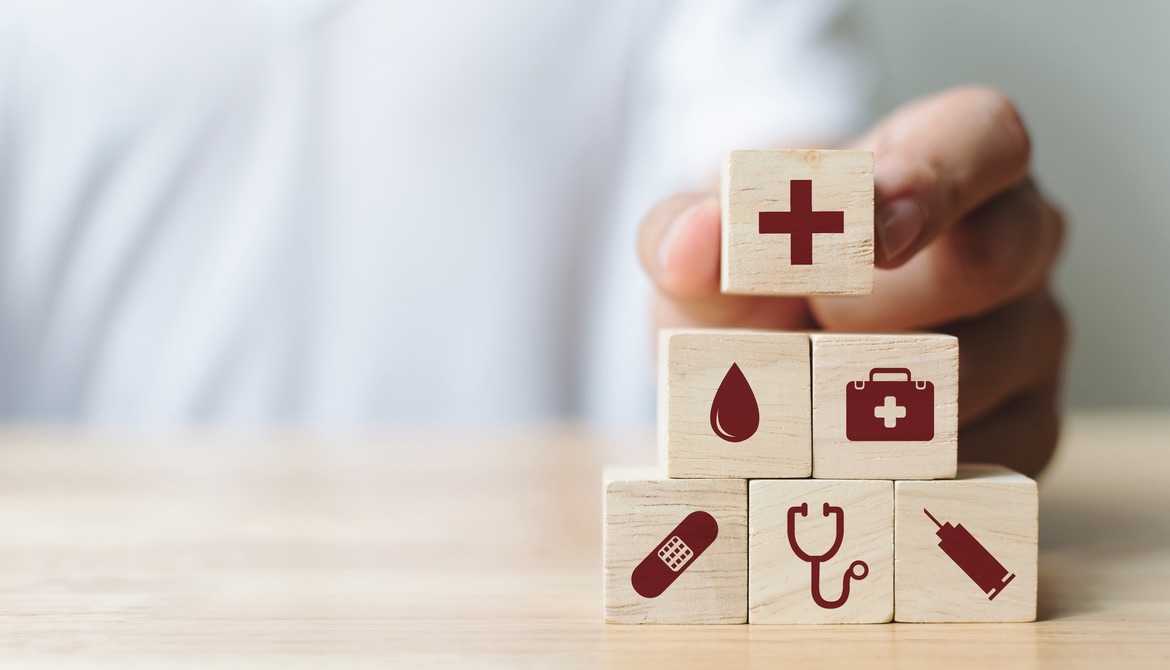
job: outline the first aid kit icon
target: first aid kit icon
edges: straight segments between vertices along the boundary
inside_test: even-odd
[[[929,381],[913,379],[911,371],[905,368],[872,368],[868,380],[850,382],[846,389],[846,438],[851,441],[931,441],[934,436],[934,385]],[[894,380],[877,380],[878,375],[899,377]]]

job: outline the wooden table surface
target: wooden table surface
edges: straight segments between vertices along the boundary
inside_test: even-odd
[[[125,435],[9,429],[0,436],[0,667],[49,666],[72,660],[83,666],[250,666],[665,667],[962,667],[1170,667],[1170,414],[1149,412],[1081,415],[1070,420],[1060,459],[1041,483],[1040,621],[1036,624],[803,626],[614,626],[601,623],[601,469],[604,463],[650,461],[653,449],[651,433],[616,435],[566,428],[441,432],[399,430],[361,436],[179,434]]]

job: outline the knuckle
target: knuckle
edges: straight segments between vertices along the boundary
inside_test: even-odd
[[[1020,303],[1020,307],[1026,311],[1024,332],[1019,353],[1026,355],[1025,368],[1032,370],[1028,375],[1028,384],[1050,385],[1059,377],[1064,365],[1070,337],[1069,322],[1065,311],[1048,290],[1042,290]]]
[[[1046,396],[1041,404],[1037,423],[1038,433],[1037,438],[1038,448],[1036,452],[1035,462],[1032,468],[1034,476],[1043,470],[1051,460],[1060,439],[1061,429],[1061,415],[1056,397],[1054,395],[1050,397]]]
[[[1020,240],[1018,229],[1004,234],[996,234],[989,230],[968,229],[962,234],[954,236],[953,248],[947,263],[940,270],[941,280],[955,295],[968,295],[967,303],[971,305],[975,313],[966,315],[973,316],[990,304],[999,304],[1014,296],[1022,282],[1028,276],[1032,253],[1029,245]]]
[[[1024,311],[1024,324],[1021,330],[1019,351],[1021,368],[1026,370],[1025,383],[1029,387],[1050,388],[1058,387],[1068,348],[1068,320],[1065,311],[1049,291],[1044,289],[1018,303],[1019,309]]]
[[[1068,232],[1068,224],[1066,216],[1063,210],[1057,205],[1047,201],[1045,208],[1045,218],[1051,228],[1054,241],[1054,250],[1057,255],[1063,250],[1066,243]]]
[[[1037,433],[1036,438],[1041,442],[1046,444],[1055,442],[1059,432],[1060,422],[1060,414],[1055,397],[1046,390],[1035,392],[1021,400],[1022,409],[1031,416]]]
[[[1069,341],[1069,326],[1065,311],[1046,288],[1016,303],[1016,313],[1022,314],[1017,352],[1021,358],[1021,370],[1028,370],[1026,382],[1030,385],[1038,384],[1048,385],[1058,378],[1064,363]]]
[[[1031,188],[1019,188],[1001,196],[958,223],[948,237],[950,243],[944,264],[939,269],[940,279],[951,289],[962,295],[969,296],[973,302],[993,306],[1021,296],[1035,287],[1046,283],[1045,275],[1051,268],[1063,234],[1063,221],[1058,213]]]
[[[1026,393],[1016,400],[1017,422],[1026,427],[1022,435],[1023,443],[1013,450],[1009,465],[1027,475],[1035,477],[1048,465],[1059,443],[1062,423],[1059,396],[1054,385]]]
[[[1071,338],[1071,326],[1067,312],[1052,296],[1046,295],[1044,299],[1045,325],[1043,336],[1043,344],[1050,353],[1053,367],[1059,369],[1062,365],[1069,347]]]

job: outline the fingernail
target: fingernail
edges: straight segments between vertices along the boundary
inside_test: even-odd
[[[884,205],[878,213],[876,233],[886,262],[896,259],[914,244],[924,229],[924,216],[921,208],[917,202],[910,198],[901,198]]]
[[[688,224],[696,211],[712,202],[712,198],[705,198],[686,208],[671,222],[659,246],[658,257],[661,269],[666,271],[669,267],[669,262],[672,250],[679,236]]]

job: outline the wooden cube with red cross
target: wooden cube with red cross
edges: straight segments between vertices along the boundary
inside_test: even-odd
[[[724,171],[722,191],[722,232],[721,287],[724,294],[859,295],[872,293],[874,268],[874,215],[873,156],[871,152],[794,150],[739,150],[730,152]]]

